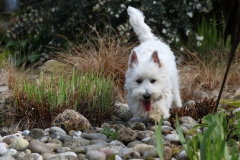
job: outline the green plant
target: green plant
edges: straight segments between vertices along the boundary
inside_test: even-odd
[[[115,140],[117,140],[118,136],[118,132],[113,130],[112,129],[108,127],[104,127],[102,131],[100,132],[105,135],[109,138],[110,141]]]
[[[163,141],[161,129],[162,123],[164,119],[163,116],[162,116],[159,122],[155,131],[157,144],[157,149],[159,157],[160,160],[164,160],[163,157],[163,148],[164,150],[163,145]]]
[[[198,53],[199,57],[200,58],[204,61],[210,62],[208,61],[211,60],[217,55],[213,53],[216,49],[221,50],[223,55],[221,56],[225,57],[227,52],[226,53],[226,49],[229,49],[229,40],[225,47],[224,45],[223,47],[223,43],[222,39],[223,35],[223,30],[219,29],[220,24],[217,24],[215,15],[213,18],[209,19],[207,19],[203,16],[200,22],[197,26],[197,32],[199,36],[196,37],[197,41],[197,45],[194,45],[195,49]],[[189,46],[188,46],[189,48],[191,47]]]
[[[20,125],[26,128],[39,127],[49,127],[50,124],[55,115],[67,108],[71,108],[77,110],[83,115],[94,125],[100,125],[103,119],[108,118],[111,114],[113,110],[112,106],[115,98],[114,86],[110,74],[106,79],[102,77],[102,73],[94,74],[92,72],[88,73],[83,73],[77,74],[73,71],[72,75],[66,78],[62,76],[58,79],[54,78],[53,76],[49,77],[45,77],[42,73],[40,76],[39,80],[31,82],[25,79],[24,83],[19,82],[15,85],[14,90],[14,98],[15,110],[14,114],[20,123]]]
[[[179,123],[177,115],[176,116],[176,128],[178,133],[180,137],[180,140],[182,144],[184,149],[191,160],[203,159],[206,160],[220,160],[218,159],[227,160],[238,160],[239,153],[236,148],[236,146],[231,147],[233,148],[232,149],[231,153],[227,144],[227,133],[229,132],[227,126],[228,128],[227,120],[223,113],[219,113],[214,115],[210,114],[206,116],[202,119],[204,123],[195,127],[207,127],[207,129],[202,133],[197,133],[197,135],[191,139],[187,138],[186,140],[182,133],[180,129]],[[198,145],[200,146],[198,149]],[[198,154],[200,151],[200,155]]]

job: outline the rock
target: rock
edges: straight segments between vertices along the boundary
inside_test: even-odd
[[[9,146],[9,147],[17,150],[18,151],[22,151],[28,148],[29,144],[30,143],[26,140],[22,138],[17,138],[13,140]]]
[[[185,104],[186,107],[192,107],[196,105],[196,102],[193,100],[188,100]]]
[[[187,123],[183,123],[181,124],[180,125],[185,127],[190,130],[195,126]]]
[[[39,154],[44,153],[52,153],[53,151],[53,149],[44,143],[38,140],[33,140],[35,139],[31,140],[29,144],[29,150],[30,148],[31,152],[36,153],[41,153]]]
[[[59,127],[54,126],[49,129],[49,134],[51,134],[55,132],[58,132],[63,135],[67,135],[65,131],[61,128]]]
[[[58,114],[54,120],[53,119],[52,126],[57,126],[62,128],[67,132],[69,132],[71,130],[76,130],[83,131],[85,129],[89,129],[91,125],[89,121],[83,116],[79,113],[75,111],[70,109],[66,109],[63,113]]]
[[[143,144],[136,144],[133,148],[133,150],[137,151],[141,154],[143,155],[146,151],[152,150],[156,148],[155,147],[151,145]]]
[[[134,117],[130,119],[131,124],[132,123],[137,122],[141,122],[145,124],[149,123],[148,122],[148,118],[146,117]]]
[[[46,143],[50,141],[51,139],[51,137],[47,136],[40,138],[39,140],[44,143]]]
[[[189,132],[189,129],[188,128],[184,126],[180,126],[180,129],[181,131],[184,135]]]
[[[117,130],[118,131],[120,129],[126,127],[122,124],[118,124],[114,125],[113,129]]]
[[[103,123],[101,126],[101,128],[111,128],[111,126],[107,123]]]
[[[71,156],[76,157],[77,157],[76,153],[72,152],[64,152],[62,153],[57,154],[59,155],[59,157]]]
[[[0,128],[3,127],[8,127],[12,125],[14,118],[13,116],[10,116],[10,114],[12,111],[12,106],[10,104],[10,98],[13,97],[13,93],[9,91],[8,92],[4,92],[0,93]]]
[[[115,111],[114,109],[114,113],[117,117],[118,116],[122,113],[128,111],[129,108],[127,104],[122,103],[118,102],[117,101],[114,105]]]
[[[5,155],[7,156],[2,156],[1,155],[0,160],[14,160],[16,159],[10,156],[11,155]]]
[[[234,99],[240,99],[240,89],[238,89],[234,94]]]
[[[87,152],[86,157],[86,159],[93,160],[106,160],[106,154],[103,152],[95,150],[90,150],[92,151]]]
[[[72,149],[68,147],[62,147],[57,149],[57,153],[61,153],[70,151]],[[72,151],[76,153],[80,153],[82,152],[77,152],[76,149],[75,151],[73,147]],[[84,149],[83,148],[83,150],[84,150]]]
[[[144,123],[140,122],[135,122],[131,125],[131,129],[134,130],[145,131],[146,129],[146,127]]]
[[[101,148],[99,151],[103,152],[104,154],[105,152],[106,158],[107,159],[111,158],[109,157],[115,154],[113,149],[109,147],[103,147],[105,148]]]
[[[3,138],[0,134],[0,142],[3,142]]]
[[[163,138],[167,141],[169,141],[173,143],[180,143],[180,140],[179,135],[175,134],[169,134],[167,135]]]
[[[163,125],[171,126],[171,123],[168,121],[163,121],[163,122],[162,126]]]
[[[203,91],[197,91],[199,92],[195,92],[193,93],[196,98],[199,99],[205,99],[205,98],[209,99],[209,97],[207,93]]]
[[[50,74],[59,75],[67,75],[71,72],[72,68],[72,67],[69,66],[56,60],[49,60],[43,64],[41,68],[41,71],[45,73],[46,74],[52,75]]]
[[[154,147],[149,150],[146,149],[143,153],[143,156],[146,157],[158,157],[158,153],[156,148]]]
[[[198,124],[192,117],[188,116],[185,116],[181,118],[180,121],[184,123],[186,123],[192,125],[197,125]]]
[[[81,131],[76,131],[73,136],[76,137],[81,137],[82,133]]]
[[[135,145],[140,144],[144,144],[142,142],[138,141],[135,141],[128,143],[127,147],[129,148],[133,148]]]
[[[240,108],[237,108],[233,110],[232,113],[235,113],[240,112]]]
[[[137,139],[140,139],[141,140],[145,138],[150,137],[155,134],[154,133],[154,132],[150,130],[145,130],[147,131],[138,131],[137,134]]]
[[[3,155],[6,151],[7,153],[7,147],[6,149],[7,144],[5,143],[0,143],[0,155]]]
[[[23,136],[27,136],[30,132],[29,130],[24,130],[22,133]]]
[[[23,159],[28,160],[33,160],[31,159],[36,160],[43,160],[43,157],[37,153],[32,153],[23,157],[25,158]]]
[[[136,137],[137,136],[135,132],[130,128],[122,128],[118,130],[118,140],[124,143],[130,142],[134,140]]]
[[[164,147],[163,154],[163,156],[164,160],[170,160],[172,156],[172,149],[169,147]]]
[[[8,151],[9,154],[12,155],[17,154],[18,151],[16,149],[10,148]],[[23,152],[27,153],[25,152],[27,149]]]
[[[124,112],[119,114],[118,117],[123,121],[129,121],[133,116],[133,115],[130,111],[126,111]]]
[[[45,136],[45,133],[43,129],[36,128],[32,129],[31,129],[29,134],[27,135],[33,138],[34,139],[39,139]]]
[[[0,86],[0,93],[5,92],[9,90],[8,86]]]
[[[184,149],[183,151],[181,151],[178,155],[177,160],[190,160],[185,151]]]
[[[90,140],[88,140],[83,138],[80,138],[76,139],[72,139],[68,141],[64,142],[63,141],[63,146],[66,147],[66,146],[77,147],[83,146],[90,145]]]
[[[61,144],[51,143],[47,143],[45,144],[54,150],[52,151],[57,151],[58,149],[62,147],[62,145]]]
[[[167,132],[169,132],[175,130],[171,127],[166,125],[162,125],[164,126],[161,126],[161,129],[162,133]]]
[[[57,156],[59,155],[52,153],[43,153],[41,154],[44,160],[52,160],[59,157]]]
[[[139,159],[141,156],[139,152],[134,150],[131,148],[125,148],[124,150],[123,148],[121,155],[120,153],[121,157],[123,157],[124,160],[127,159],[125,160],[130,159]]]
[[[107,140],[107,136],[103,134],[99,133],[83,133],[82,136],[83,138],[91,140],[95,140],[99,139],[105,141]]]

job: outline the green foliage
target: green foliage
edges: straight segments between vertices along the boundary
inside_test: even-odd
[[[221,101],[220,101],[222,105],[227,105],[231,106],[230,110],[240,107],[240,100],[238,99],[221,99]]]
[[[85,42],[94,39],[94,35],[90,35],[88,34],[91,29],[95,29],[100,32],[111,27],[119,33],[121,37],[126,37],[126,41],[130,39],[130,32],[131,28],[128,22],[128,16],[126,10],[128,6],[139,8],[144,12],[146,22],[150,25],[157,34],[165,39],[168,43],[175,44],[182,38],[179,37],[187,37],[196,36],[197,34],[193,29],[191,21],[195,14],[210,12],[212,3],[210,0],[205,1],[199,0],[187,0],[183,2],[176,0],[169,1],[163,0],[158,0],[150,2],[145,0],[137,0],[125,1],[121,0],[115,1],[105,0],[101,1],[93,0],[89,1],[85,0],[66,0],[51,1],[47,0],[35,1],[22,0],[21,10],[17,16],[15,23],[8,28],[5,41],[7,44],[6,49],[12,53],[16,59],[16,65],[20,65],[26,62],[33,63],[41,57],[47,57],[46,54],[50,54],[53,50],[66,49],[70,48],[72,42],[81,41]],[[110,25],[105,24],[110,22]]]
[[[103,130],[102,132],[101,130],[101,133],[107,136],[110,140],[110,141],[115,140],[117,140],[118,136],[118,132],[113,130],[112,129],[108,127],[104,127]]]
[[[161,129],[162,124],[164,119],[163,116],[162,116],[159,122],[155,132],[156,136],[157,146],[157,150],[159,155],[159,159],[161,160],[165,160],[163,158],[163,152],[164,148],[163,145],[163,141]]]
[[[219,113],[214,115],[210,114],[205,116],[202,120],[203,122],[204,123],[195,127],[205,127],[207,128],[202,134],[200,133],[190,139],[188,138],[186,139],[183,135],[180,129],[178,118],[176,115],[176,119],[177,131],[180,137],[180,140],[182,144],[184,149],[191,160],[203,159],[206,160],[220,160],[218,159],[227,160],[238,160],[239,153],[236,148],[236,145],[232,146],[232,151],[230,152],[227,142],[227,138],[229,134],[229,127],[228,129],[229,124],[224,114],[223,113]],[[200,148],[198,148],[198,145],[200,145]],[[198,152],[200,152],[200,155],[198,155]],[[238,134],[239,136],[239,132],[238,130]]]
[[[215,16],[211,19],[207,19],[204,17],[203,16],[197,27],[197,33],[200,35],[195,38],[198,40],[196,47],[194,44],[193,46],[195,46],[200,58],[204,60],[206,60],[214,58],[215,54],[211,54],[211,51],[218,49],[224,50],[224,48],[229,48],[229,44],[228,42],[226,46],[223,46],[222,40],[223,34],[223,30],[219,29],[220,24],[217,24]],[[189,49],[191,46],[189,45],[188,45]],[[224,28],[223,26],[222,28]]]
[[[62,75],[58,80],[53,78],[53,76],[49,77],[51,78],[44,77],[42,73],[38,81],[29,82],[26,79],[22,85],[20,81],[15,87],[14,90],[15,105],[16,107],[16,114],[19,120],[20,118],[23,124],[27,121],[29,123],[29,127],[48,127],[51,122],[52,118],[58,113],[67,108],[71,108],[76,110],[83,114],[93,125],[100,125],[102,121],[110,116],[113,109],[112,107],[113,101],[114,103],[115,94],[112,81],[110,75],[104,80],[102,73],[96,74],[90,73],[80,74],[76,74],[73,70],[72,76],[65,78]],[[39,124],[34,122],[39,121]]]

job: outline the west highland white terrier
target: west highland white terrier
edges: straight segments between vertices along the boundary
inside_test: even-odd
[[[179,81],[177,67],[176,69],[175,57],[173,53],[170,49],[168,45],[164,43],[159,39],[152,33],[150,28],[144,21],[144,16],[142,12],[132,7],[128,7],[127,11],[130,18],[130,23],[139,39],[141,44],[133,49],[130,55],[128,63],[128,68],[125,75],[126,79],[125,84],[125,88],[127,92],[127,98],[129,109],[133,114],[134,117],[148,117],[150,122],[159,121],[162,115],[164,118],[168,118],[170,116],[169,111],[171,107],[181,107],[182,105],[179,89]]]

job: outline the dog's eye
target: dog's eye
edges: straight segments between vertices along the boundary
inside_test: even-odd
[[[154,79],[150,80],[150,83],[155,83],[155,81],[157,80]]]
[[[139,84],[141,84],[143,80],[142,79],[138,79],[135,81]]]

